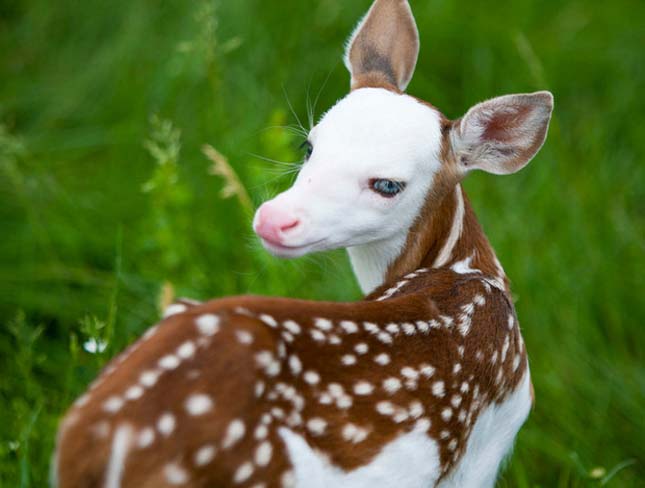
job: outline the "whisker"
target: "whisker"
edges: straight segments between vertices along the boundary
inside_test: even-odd
[[[302,161],[297,161],[289,162],[277,160],[263,156],[253,153],[246,153],[249,155],[258,159],[271,163],[281,166],[292,167],[297,166],[299,169],[302,164]]]
[[[300,136],[302,136],[306,138],[308,136],[308,132],[296,126],[291,126],[278,125],[274,126],[270,126],[260,130],[259,132],[265,132],[271,130],[277,129],[281,129],[286,130]]]
[[[319,99],[327,84],[332,74],[336,67],[333,67],[328,73],[322,85],[317,94],[313,104],[312,110],[312,114],[310,118],[310,128],[313,129],[314,124],[315,112]]]
[[[306,93],[306,105],[307,119],[310,128],[313,128],[314,116],[314,108],[311,103],[310,96],[311,81],[307,84]]]
[[[296,120],[300,128],[301,129],[306,132],[306,130],[296,112],[295,111],[286,91],[285,87],[283,85],[282,90],[283,88],[283,93],[284,95],[290,110],[292,114]]]

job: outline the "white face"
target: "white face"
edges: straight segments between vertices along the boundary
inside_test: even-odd
[[[292,187],[261,206],[255,215],[254,228],[268,251],[280,257],[295,257],[316,251],[359,246],[385,241],[405,238],[421,208],[440,166],[441,127],[439,113],[409,96],[378,88],[363,88],[354,91],[335,105],[310,132],[309,140],[313,149]]]

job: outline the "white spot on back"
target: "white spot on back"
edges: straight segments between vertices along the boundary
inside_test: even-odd
[[[403,323],[401,326],[401,327],[406,335],[413,335],[416,333],[416,329],[413,324],[407,323]]]
[[[143,395],[144,391],[142,387],[138,385],[135,385],[127,389],[125,393],[125,398],[129,400],[135,400],[139,398]]]
[[[353,443],[357,443],[361,442],[367,438],[368,431],[351,423],[347,423],[342,430],[342,435],[345,440]]]
[[[103,405],[104,411],[111,413],[115,413],[121,409],[124,403],[123,399],[117,396],[112,396],[105,401]]]
[[[424,412],[424,408],[421,402],[415,400],[410,403],[409,410],[410,415],[415,418],[419,418]]]
[[[427,378],[429,378],[433,376],[435,372],[435,368],[432,366],[424,363],[423,365],[422,363],[419,369],[420,373]]]
[[[419,332],[426,333],[426,334],[429,332],[430,328],[429,324],[427,322],[421,321],[417,321],[416,324],[416,326],[419,331]]]
[[[196,451],[194,455],[194,464],[199,467],[205,465],[209,463],[214,459],[216,453],[216,449],[213,444],[209,444],[203,446]]]
[[[291,371],[294,375],[298,375],[302,370],[302,364],[299,358],[295,355],[291,355],[289,359],[289,364]]]
[[[367,332],[374,334],[378,333],[380,330],[377,324],[376,324],[369,322],[364,322],[363,325],[364,330]]]
[[[354,349],[356,352],[356,353],[361,355],[367,353],[369,349],[369,346],[365,343],[359,343],[355,345]]]
[[[402,376],[406,377],[406,378],[414,380],[418,379],[419,373],[414,369],[410,367],[402,367],[401,372]]]
[[[214,403],[210,396],[203,394],[193,394],[186,399],[185,407],[188,413],[193,416],[197,416],[202,415],[210,411],[213,407]]]
[[[386,353],[379,353],[374,359],[375,362],[381,365],[386,365],[390,363],[390,356]]]
[[[358,326],[355,322],[347,320],[342,320],[339,325],[347,334],[352,334],[358,332]]]
[[[159,373],[155,371],[145,371],[140,375],[139,380],[142,385],[146,387],[151,387],[155,385],[159,377]]]
[[[356,360],[357,361],[355,356],[351,354],[346,354],[341,357],[341,363],[344,365],[348,366],[356,364]]]
[[[342,340],[338,335],[334,334],[330,334],[328,339],[329,343],[330,344],[337,345],[342,343]]]
[[[324,342],[326,338],[325,334],[321,331],[316,329],[311,329],[310,332],[311,337],[317,342]]]
[[[329,319],[321,318],[316,318],[314,321],[314,326],[324,331],[328,331],[332,330],[333,325],[331,321]]]
[[[193,356],[195,351],[195,347],[194,343],[190,341],[185,341],[177,350],[177,354],[180,358],[185,359],[187,359]]]
[[[364,381],[360,381],[354,385],[354,393],[358,395],[368,395],[372,393],[374,389],[374,387],[371,383]]]
[[[399,333],[400,329],[398,324],[394,323],[391,323],[386,325],[385,329],[389,332],[393,334],[395,334]]]
[[[307,427],[310,432],[315,435],[323,435],[327,426],[327,422],[323,419],[318,417],[314,417],[307,421]]]
[[[222,448],[226,449],[230,448],[243,438],[246,430],[245,425],[243,421],[239,419],[234,419],[229,425],[226,432],[224,439],[222,443]]]
[[[320,375],[316,372],[311,370],[304,372],[304,380],[309,384],[314,385],[320,382]]]
[[[244,482],[249,479],[252,475],[254,470],[252,463],[246,462],[239,467],[236,471],[234,475],[233,479],[235,483],[240,484]]]
[[[158,365],[162,368],[168,370],[172,370],[178,367],[180,363],[179,358],[174,355],[170,354],[163,357],[159,360]]]
[[[385,332],[379,332],[377,336],[378,340],[386,344],[391,344],[392,342],[392,337],[389,333]]]
[[[166,318],[170,316],[185,312],[187,309],[186,305],[179,303],[169,305],[164,312],[163,317]]]
[[[257,440],[261,440],[266,438],[268,434],[268,430],[266,426],[266,425],[261,424],[256,427],[254,434],[254,436]]]
[[[456,395],[456,394],[452,396],[451,400],[451,404],[454,408],[458,408],[461,403],[462,399],[463,398],[459,395]]]
[[[328,385],[328,389],[333,398],[337,398],[343,395],[344,395],[344,389],[342,385],[338,383],[331,383]]]
[[[401,382],[398,378],[394,377],[386,378],[383,382],[383,387],[388,393],[392,394],[399,390],[402,387]]]
[[[451,419],[452,415],[452,410],[453,409],[445,407],[441,412],[441,416],[443,420],[447,422],[448,421]]]
[[[164,472],[167,482],[172,485],[180,485],[185,484],[188,480],[188,473],[181,467],[175,463],[169,463],[164,468]]]
[[[162,435],[168,436],[174,431],[176,423],[175,417],[171,413],[167,412],[160,416],[157,422],[157,428]]]
[[[257,317],[267,325],[273,328],[276,328],[278,324],[276,320],[271,315],[265,314],[261,314]]]
[[[391,402],[387,401],[381,401],[376,404],[376,408],[377,412],[383,415],[389,416],[394,414],[395,410],[394,406]]]
[[[235,331],[236,337],[237,339],[240,344],[247,345],[253,343],[253,335],[249,332],[245,330],[237,330]]]
[[[257,465],[262,467],[268,465],[271,459],[272,455],[272,449],[273,451],[272,444],[268,441],[263,441],[257,448],[255,452],[255,462]]]
[[[140,431],[138,438],[138,447],[142,449],[151,446],[154,441],[155,437],[155,433],[153,429],[148,427]]]
[[[216,315],[212,314],[205,314],[198,317],[195,321],[197,328],[202,335],[211,336],[215,334],[219,331],[220,318]]]
[[[441,398],[445,395],[445,389],[444,382],[442,381],[437,381],[433,383],[432,387],[432,391],[433,395],[434,395]]]
[[[283,327],[293,334],[296,335],[300,334],[301,330],[301,328],[299,324],[292,320],[288,320],[284,322],[283,323]]]

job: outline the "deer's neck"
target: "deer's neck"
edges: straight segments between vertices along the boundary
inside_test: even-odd
[[[382,241],[348,249],[350,258],[354,272],[364,293],[369,293],[381,285],[395,280],[408,273],[420,268],[452,268],[458,272],[476,271],[497,279],[504,288],[508,288],[507,280],[491,246],[481,228],[468,199],[459,183],[442,197],[431,195],[426,202],[421,214],[408,233],[386,241]]]
[[[401,253],[401,249],[405,246],[406,238],[405,234],[392,239],[374,242],[366,245],[348,248],[348,252],[354,273],[363,292],[367,294],[384,283],[385,277],[387,276],[389,267]]]

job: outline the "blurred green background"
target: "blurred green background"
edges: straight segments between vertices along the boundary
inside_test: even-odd
[[[201,299],[248,292],[318,299],[351,300],[361,297],[343,251],[282,262],[263,253],[250,231],[251,208],[290,183],[295,166],[265,161],[297,162],[300,157],[297,118],[306,126],[348,91],[348,76],[341,62],[344,41],[369,5],[369,0],[110,1],[0,0],[0,463],[1,487],[45,486],[58,418],[104,363],[159,318],[160,304],[173,294]],[[503,2],[411,0],[422,36],[422,53],[409,91],[433,103],[454,119],[475,103],[499,94],[549,89],[555,94],[556,108],[547,144],[528,169],[512,177],[475,174],[465,183],[475,208],[511,279],[530,357],[538,403],[518,439],[514,456],[499,481],[499,487],[645,486],[645,380],[643,358],[645,315],[645,174],[643,160],[645,145],[645,3],[641,0],[586,1],[518,0]],[[210,160],[201,149],[211,143],[221,154]]]

